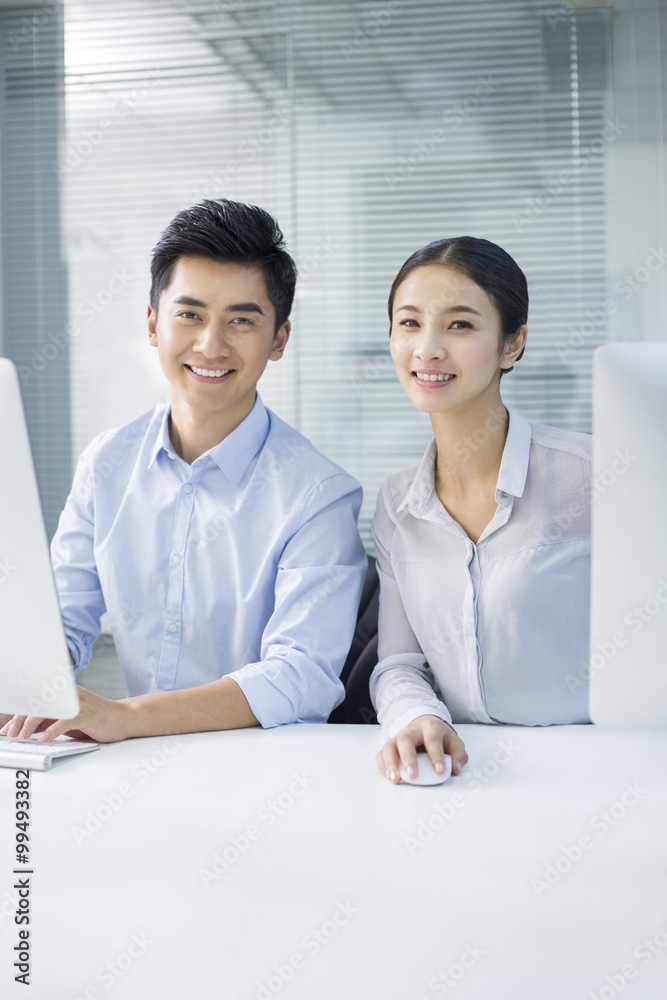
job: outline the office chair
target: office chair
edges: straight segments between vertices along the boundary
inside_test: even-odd
[[[345,688],[345,699],[330,715],[328,722],[342,724],[373,724],[377,722],[376,714],[371,702],[369,691],[369,678],[377,662],[379,590],[379,580],[374,557],[368,555],[368,568],[360,600],[357,622],[350,650],[340,676]]]

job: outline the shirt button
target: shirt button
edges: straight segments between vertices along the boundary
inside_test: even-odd
[[[189,493],[192,492],[193,487],[189,484],[185,484],[183,488],[185,493]]]
[[[500,494],[499,494],[501,498],[505,499],[508,497],[508,493],[504,491],[500,491]]]
[[[172,460],[175,460],[175,454],[171,453],[173,452],[168,452],[168,458]]]
[[[173,633],[177,631],[178,627],[176,623],[172,623],[168,626],[168,630]]]
[[[173,563],[177,565],[181,563],[181,556],[177,554],[172,557],[172,559]]]

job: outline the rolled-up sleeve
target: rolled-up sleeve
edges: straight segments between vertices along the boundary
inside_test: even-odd
[[[92,458],[93,448],[92,444],[79,459],[71,491],[60,517],[58,528],[51,544],[51,559],[67,642],[75,661],[75,671],[85,668],[89,663],[92,647],[100,632],[100,620],[105,607],[94,555],[94,532],[95,478]]]
[[[343,699],[344,689],[339,677],[352,641],[360,597],[368,561],[356,526],[362,497],[361,486],[347,474],[333,475],[314,486],[304,499],[280,558],[276,577],[274,610],[262,634],[261,660],[228,673],[242,689],[255,716],[264,729],[295,722],[325,722],[332,711]]]
[[[391,739],[411,722],[422,715],[434,715],[451,725],[452,717],[445,705],[437,698],[434,688],[434,678],[407,617],[392,567],[390,553],[394,525],[389,514],[391,498],[386,483],[380,491],[372,526],[380,585],[378,651],[379,661],[370,678],[370,693],[385,739]]]

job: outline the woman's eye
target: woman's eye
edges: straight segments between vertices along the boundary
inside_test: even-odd
[[[457,320],[452,323],[452,327],[459,329],[472,329],[472,325],[470,322],[462,320]]]
[[[401,320],[399,324],[400,326],[412,328],[417,328],[418,324],[416,320],[411,318],[406,318],[408,319]]]

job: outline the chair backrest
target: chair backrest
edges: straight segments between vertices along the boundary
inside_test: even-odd
[[[369,691],[369,681],[372,671],[377,663],[377,645],[379,597],[379,580],[374,557],[368,555],[368,568],[360,600],[357,623],[349,653],[340,675],[346,691],[345,699],[332,713],[328,721],[332,723],[363,724],[373,724],[378,721],[371,702]]]

